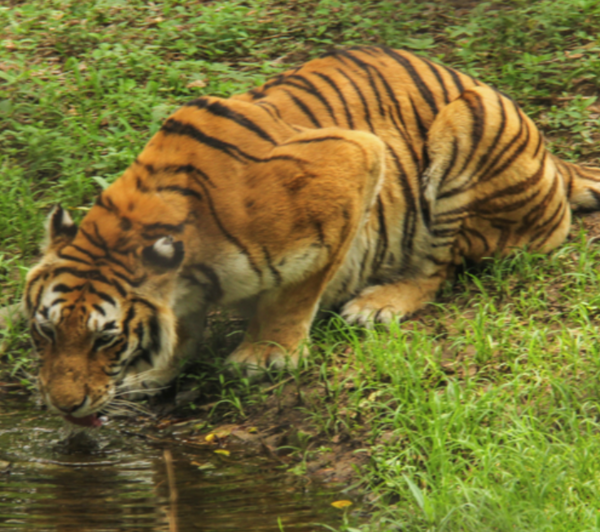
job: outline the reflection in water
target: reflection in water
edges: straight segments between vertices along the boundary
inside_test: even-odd
[[[62,421],[33,409],[30,404],[0,395],[0,529],[84,532],[119,531],[169,531],[169,514],[171,507],[169,483],[163,449],[136,438],[126,437],[108,427],[94,433],[94,440],[84,434],[65,444]],[[332,526],[339,522],[339,513],[330,507],[331,495],[315,491],[304,492],[294,477],[279,470],[262,457],[245,457],[240,463],[231,457],[220,457],[209,451],[177,447],[170,450],[177,495],[176,505],[178,532],[208,531],[279,531],[278,518],[286,531],[313,531],[321,528],[313,523],[327,523]]]

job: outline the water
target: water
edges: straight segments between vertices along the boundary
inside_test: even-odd
[[[69,439],[63,421],[36,408],[24,398],[0,394],[0,529],[19,531],[93,532],[142,531],[186,532],[238,531],[242,532],[309,531],[324,530],[318,523],[335,526],[340,524],[340,511],[331,507],[335,494],[284,471],[264,456],[244,454],[243,450],[232,450],[230,456],[217,455],[211,450],[159,443],[135,436],[114,422],[91,433],[80,433],[78,437]],[[165,450],[172,455],[171,471],[174,478],[170,488]]]

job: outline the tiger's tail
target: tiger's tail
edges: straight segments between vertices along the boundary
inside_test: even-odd
[[[564,161],[555,156],[552,157],[566,187],[567,193],[572,210],[578,212],[586,212],[600,210],[600,168],[575,164]]]

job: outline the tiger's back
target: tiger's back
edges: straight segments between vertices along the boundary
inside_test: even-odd
[[[390,321],[411,314],[433,299],[441,284],[464,257],[476,260],[523,246],[548,252],[565,240],[572,208],[597,209],[600,172],[559,161],[546,151],[541,133],[512,100],[470,77],[406,52],[377,48],[361,48],[337,52],[286,73],[252,91],[226,99],[204,97],[187,104],[170,117],[123,176],[104,192],[77,230],[62,210],[51,214],[46,257],[29,275],[25,299],[38,349],[42,354],[41,387],[49,404],[76,417],[87,417],[107,405],[121,382],[127,387],[159,387],[177,374],[177,361],[197,352],[206,311],[214,305],[242,305],[251,311],[246,338],[230,357],[230,362],[259,367],[297,363],[317,308],[344,305],[341,312],[350,322]],[[67,326],[77,330],[75,344],[62,331]],[[68,347],[69,358],[59,354]]]

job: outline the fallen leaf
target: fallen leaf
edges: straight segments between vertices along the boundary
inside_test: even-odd
[[[332,506],[336,508],[341,509],[351,506],[353,504],[351,501],[347,500],[338,500],[340,501],[335,501],[331,503]]]
[[[215,452],[213,453],[219,454],[224,456],[228,456],[230,455],[230,451],[222,449],[218,449],[213,451]]]

